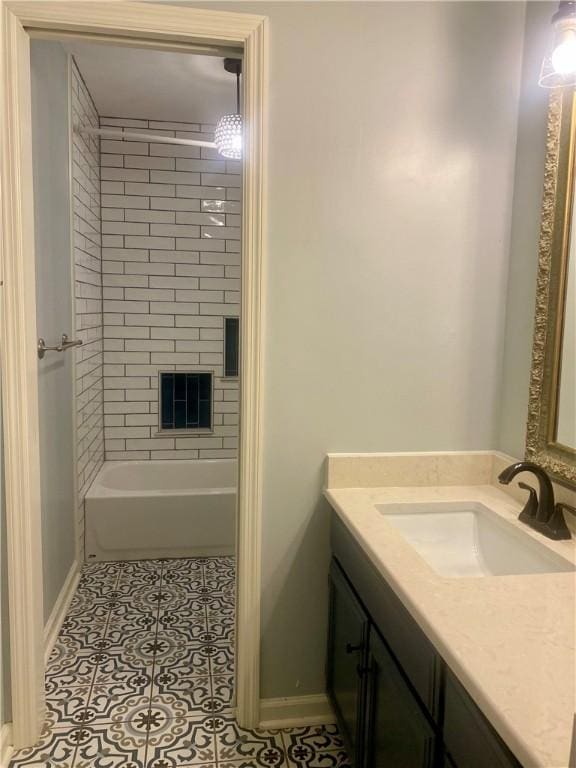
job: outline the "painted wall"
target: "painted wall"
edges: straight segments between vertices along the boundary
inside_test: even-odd
[[[240,283],[240,163],[224,160],[213,149],[139,141],[101,140],[102,244],[103,248],[105,447],[107,460],[236,458],[238,437],[238,380],[223,376],[224,318],[239,315]],[[214,380],[213,429],[209,434],[158,431],[158,372],[171,370],[213,371]],[[146,133],[212,140],[215,126],[117,118],[101,118],[101,125]]]
[[[72,189],[74,244],[73,256],[75,309],[75,337],[83,341],[82,346],[75,350],[75,421],[76,463],[76,526],[79,552],[84,551],[84,500],[86,493],[104,460],[103,362],[102,263],[101,239],[100,180],[100,139],[73,131],[72,140]],[[90,94],[74,61],[71,72],[71,109],[72,125],[99,127],[99,116]]]
[[[270,99],[265,362],[262,659],[262,696],[269,697],[312,694],[324,690],[329,511],[321,496],[323,459],[327,451],[393,451],[494,448],[498,443],[498,423],[515,146],[524,7],[521,3],[306,3],[219,3],[218,8],[264,14],[270,18]]]
[[[526,20],[524,52],[519,110],[509,271],[501,401],[500,431],[498,445],[501,450],[515,457],[524,457],[534,319],[539,234],[545,158],[548,92],[537,85],[542,59],[552,42],[550,19],[556,7],[552,2],[528,2],[526,6]]]
[[[59,340],[62,333],[70,334],[72,326],[72,280],[70,256],[69,138],[68,125],[68,57],[60,44],[33,40],[31,47],[32,99],[32,120],[36,270],[36,291],[38,334],[50,345]],[[75,558],[73,416],[72,357],[68,354],[48,353],[38,366],[39,408],[39,431],[41,474],[43,565],[44,572],[44,620],[48,619]]]

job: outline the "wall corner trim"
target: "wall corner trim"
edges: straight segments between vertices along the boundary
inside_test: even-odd
[[[5,723],[0,726],[0,768],[8,768],[13,751],[12,727],[12,723]]]
[[[54,647],[72,599],[74,595],[80,579],[80,566],[76,559],[72,564],[61,590],[50,615],[44,627],[44,658],[46,664]]]
[[[328,698],[326,694],[316,694],[307,696],[260,699],[260,718],[259,727],[266,729],[288,728],[332,724],[337,722]]]

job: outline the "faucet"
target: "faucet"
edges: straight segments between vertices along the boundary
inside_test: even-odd
[[[530,472],[538,479],[539,487],[539,496],[533,488],[523,483],[519,483],[519,487],[530,492],[525,506],[520,514],[518,519],[549,538],[557,540],[570,539],[571,535],[563,516],[563,510],[568,506],[564,504],[555,504],[553,487],[549,477],[543,468],[529,461],[521,461],[511,465],[502,471],[498,478],[501,484],[508,485],[516,475],[522,472]]]

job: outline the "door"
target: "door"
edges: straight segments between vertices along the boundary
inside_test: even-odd
[[[363,703],[365,698],[364,674],[368,632],[368,618],[347,581],[336,560],[332,560],[330,572],[330,605],[327,680],[327,689],[338,718],[340,728],[350,757],[356,766],[362,766],[362,740],[364,709]]]
[[[373,626],[370,631],[368,661],[369,672],[368,695],[368,709],[366,721],[366,768],[432,768],[435,764],[435,739],[434,732],[415,697],[386,646]]]
[[[47,41],[34,40],[31,46],[32,121],[36,273],[37,333],[50,346],[59,345],[63,332],[72,337],[72,273],[70,231],[70,215],[68,97],[68,58],[61,45]],[[38,362],[39,421],[44,599],[44,622],[48,619],[75,558],[74,460],[73,395],[73,349],[65,352],[47,352]]]

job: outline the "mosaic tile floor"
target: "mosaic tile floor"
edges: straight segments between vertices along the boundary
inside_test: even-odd
[[[46,675],[47,719],[42,739],[35,748],[16,752],[9,768],[185,768],[249,768],[268,765],[283,768],[350,768],[335,726],[272,731],[247,731],[238,727],[231,712],[234,666],[234,558],[196,558],[176,560],[87,564],[56,645],[49,660]]]

